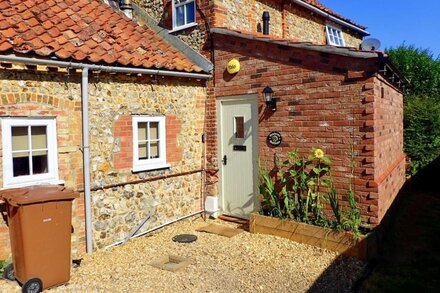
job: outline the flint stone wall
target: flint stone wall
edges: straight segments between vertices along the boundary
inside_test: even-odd
[[[89,94],[90,102],[89,109],[91,170],[91,182],[92,188],[119,183],[128,183],[137,180],[200,170],[203,165],[201,136],[203,132],[204,116],[204,103],[206,96],[206,89],[203,81],[155,77],[102,74],[90,73]],[[65,182],[65,186],[78,190],[83,189],[81,117],[80,75],[78,73],[30,71],[21,68],[7,69],[0,69],[0,116],[56,117],[57,127],[59,176]],[[127,184],[120,187],[101,189],[92,192],[94,246],[99,249],[124,238],[126,234],[144,218],[148,211],[153,210],[153,217],[140,232],[144,231],[199,210],[201,206],[201,172],[196,172],[192,174],[137,184]],[[171,166],[167,169],[135,173],[131,172],[132,158],[132,147],[128,147],[121,142],[132,139],[132,131],[126,131],[126,137],[115,136],[115,130],[123,117],[131,122],[131,116],[136,114],[149,115],[165,115],[171,126],[167,131],[167,157]],[[72,256],[77,259],[84,251],[85,235],[83,192],[81,198],[74,201],[72,222],[75,231],[72,237]],[[8,229],[3,221],[0,222],[0,259],[5,259],[10,253]],[[126,163],[123,167],[114,165],[118,160]],[[0,156],[0,175],[2,175],[2,161]]]
[[[104,76],[93,79],[90,89],[91,172],[91,180],[92,188],[123,182],[127,182],[200,170],[203,165],[202,157],[203,145],[201,141],[204,122],[204,101],[206,97],[206,89],[202,83],[188,80],[170,80],[159,77],[151,79],[133,77]],[[197,211],[201,210],[201,172],[193,174],[137,184],[128,184],[124,186],[95,191],[92,194],[93,202],[94,240],[97,247],[101,248],[121,240],[152,211],[153,215],[139,233]],[[167,159],[171,167],[167,169],[133,173],[131,169],[132,165],[132,147],[124,145],[126,140],[131,141],[131,130],[120,136],[115,134],[120,121],[127,120],[128,125],[132,125],[130,115],[165,115],[168,123],[170,117],[179,122],[174,125],[167,124]],[[122,158],[126,160],[126,165],[121,161],[117,167],[114,163]]]

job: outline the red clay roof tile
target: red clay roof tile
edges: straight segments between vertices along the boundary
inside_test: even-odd
[[[13,46],[8,42],[6,41],[1,43],[0,44],[0,51],[7,51],[11,49],[12,49]]]
[[[0,4],[0,52],[13,52],[44,56],[55,56],[61,59],[70,59],[78,61],[87,60],[91,62],[103,62],[109,64],[120,64],[128,66],[141,66],[147,68],[163,68],[169,70],[179,70],[199,72],[203,70],[194,64],[182,54],[147,27],[141,27],[129,19],[121,12],[115,10],[106,4],[98,0],[2,0]]]

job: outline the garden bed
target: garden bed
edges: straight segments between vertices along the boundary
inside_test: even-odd
[[[374,232],[365,235],[361,235],[357,241],[351,232],[339,231],[284,219],[279,219],[272,217],[265,216],[254,213],[250,217],[250,233],[259,233],[277,236],[289,239],[296,242],[307,244],[334,251],[347,256],[355,257],[361,260],[370,260],[375,257],[377,253],[376,236]]]

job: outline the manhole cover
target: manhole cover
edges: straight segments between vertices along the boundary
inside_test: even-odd
[[[181,234],[173,237],[172,239],[174,242],[185,243],[189,243],[193,242],[197,240],[197,236],[192,234]]]

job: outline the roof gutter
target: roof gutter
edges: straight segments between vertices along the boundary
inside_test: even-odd
[[[61,67],[82,69],[81,88],[82,111],[83,161],[84,195],[85,216],[86,224],[86,250],[88,254],[92,254],[93,249],[91,194],[90,163],[89,132],[89,120],[88,116],[89,110],[89,96],[88,92],[89,84],[89,70],[97,70],[111,72],[134,73],[180,77],[185,77],[203,79],[207,79],[211,77],[211,75],[203,74],[158,70],[123,67],[119,67],[89,64],[69,62],[53,60],[48,60],[24,57],[12,56],[0,56],[0,61],[14,63],[38,65],[49,65]]]
[[[282,40],[272,40],[266,37],[261,37],[249,34],[242,34],[238,32],[226,29],[220,28],[212,28],[210,32],[214,33],[246,39],[255,40],[263,42],[276,44],[290,47],[308,50],[349,57],[368,59],[371,58],[377,58],[379,55],[379,53],[375,51],[360,51],[347,47],[338,47],[327,45],[315,45],[309,42],[302,42],[296,43],[288,41]]]
[[[92,64],[71,62],[54,60],[41,59],[25,57],[11,56],[4,56],[0,55],[0,61],[6,62],[26,64],[33,65],[48,65],[69,68],[77,68],[81,69],[88,68],[89,70],[104,71],[108,72],[131,73],[168,76],[179,77],[195,78],[200,79],[210,79],[212,76],[208,74],[185,72],[152,69],[148,69],[132,67],[122,67],[116,66],[98,65]]]
[[[299,5],[315,12],[320,15],[325,17],[330,20],[341,25],[345,26],[362,34],[366,36],[370,35],[371,34],[367,31],[359,27],[349,23],[343,20],[331,15],[328,13],[316,7],[301,0],[290,0],[293,2]]]

